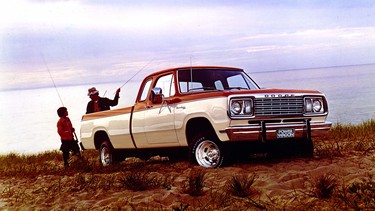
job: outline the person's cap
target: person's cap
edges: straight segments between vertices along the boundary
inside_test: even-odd
[[[90,96],[94,94],[98,94],[99,93],[98,89],[97,91],[95,87],[91,87],[93,88],[88,89],[88,96]]]

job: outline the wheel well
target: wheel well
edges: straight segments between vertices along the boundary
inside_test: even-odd
[[[191,119],[187,122],[186,131],[186,136],[189,146],[193,140],[194,137],[198,134],[203,134],[211,136],[213,136],[213,138],[217,138],[216,134],[209,120],[205,118],[202,117],[198,118]]]
[[[95,148],[98,149],[99,149],[101,144],[103,143],[101,142],[108,141],[109,141],[109,138],[106,132],[104,131],[99,131],[95,133],[94,140]]]

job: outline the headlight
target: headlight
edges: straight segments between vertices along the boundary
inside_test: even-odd
[[[305,102],[305,114],[319,114],[324,113],[323,99],[320,97],[305,97],[304,104]]]
[[[305,99],[305,109],[306,113],[311,112],[312,112],[312,104],[311,99]]]
[[[320,112],[322,108],[322,102],[319,100],[314,100],[313,103],[313,108],[314,112]]]
[[[244,100],[243,103],[244,103],[243,110],[244,114],[252,114],[252,101],[246,100]]]
[[[231,99],[229,104],[230,108],[229,107],[231,117],[248,117],[253,115],[253,103],[252,99],[247,99],[249,98],[244,99],[240,98],[242,99]]]
[[[231,112],[236,115],[240,114],[242,109],[242,106],[239,101],[232,101],[231,106]]]

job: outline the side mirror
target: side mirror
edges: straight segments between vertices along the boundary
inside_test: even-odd
[[[154,104],[158,104],[162,103],[163,98],[162,89],[158,87],[156,87],[152,89],[151,92],[151,102]]]

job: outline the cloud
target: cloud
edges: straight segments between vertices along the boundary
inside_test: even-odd
[[[181,6],[181,4],[169,5],[147,4],[137,3],[133,4],[125,3],[119,3],[103,4],[93,4],[89,2],[79,1],[35,1],[38,3],[27,1],[12,1],[0,10],[3,18],[0,21],[0,27],[18,27],[35,29],[37,30],[42,29],[47,30],[53,28],[57,29],[64,28],[78,28],[82,30],[93,29],[105,31],[109,29],[125,30],[141,32],[153,32],[165,29],[166,30],[171,28],[179,30],[183,29],[186,30],[185,25],[189,28],[199,23],[208,27],[213,23],[219,22],[221,18],[220,14],[223,14],[223,7],[219,6],[208,8],[201,8],[188,5]]]
[[[266,51],[279,51],[283,49],[296,50],[308,50],[330,48],[347,48],[345,47],[354,45],[359,46],[375,46],[375,27],[360,27],[358,28],[345,28],[323,29],[311,29],[287,33],[284,32],[280,33],[260,34],[242,37],[243,38],[235,39],[233,42],[240,44],[249,43],[254,43],[254,45],[247,48],[247,52],[252,53]],[[269,43],[266,45],[256,45],[256,43]]]
[[[297,38],[323,37],[352,37],[375,36],[375,35],[371,34],[375,31],[375,26],[373,27],[359,27],[343,28],[321,29],[313,29],[301,30],[293,32],[270,33],[266,34],[258,34],[243,37],[237,40],[241,41],[261,39],[278,39],[288,37],[292,39]]]
[[[51,83],[42,82],[28,74],[46,72],[41,54],[52,71],[66,75],[57,75],[61,83],[104,82],[125,78],[133,74],[149,61],[153,60],[149,70],[143,72],[158,70],[164,68],[194,64],[201,65],[227,65],[248,67],[262,71],[314,66],[349,64],[372,62],[375,48],[375,33],[374,3],[368,2],[349,3],[345,1],[327,3],[322,1],[273,1],[269,2],[247,1],[159,1],[121,1],[117,0],[105,1],[11,1],[0,8],[0,69],[1,79],[6,78],[12,82],[1,80],[1,87],[14,87],[23,86],[30,77],[30,86],[38,86]]]

